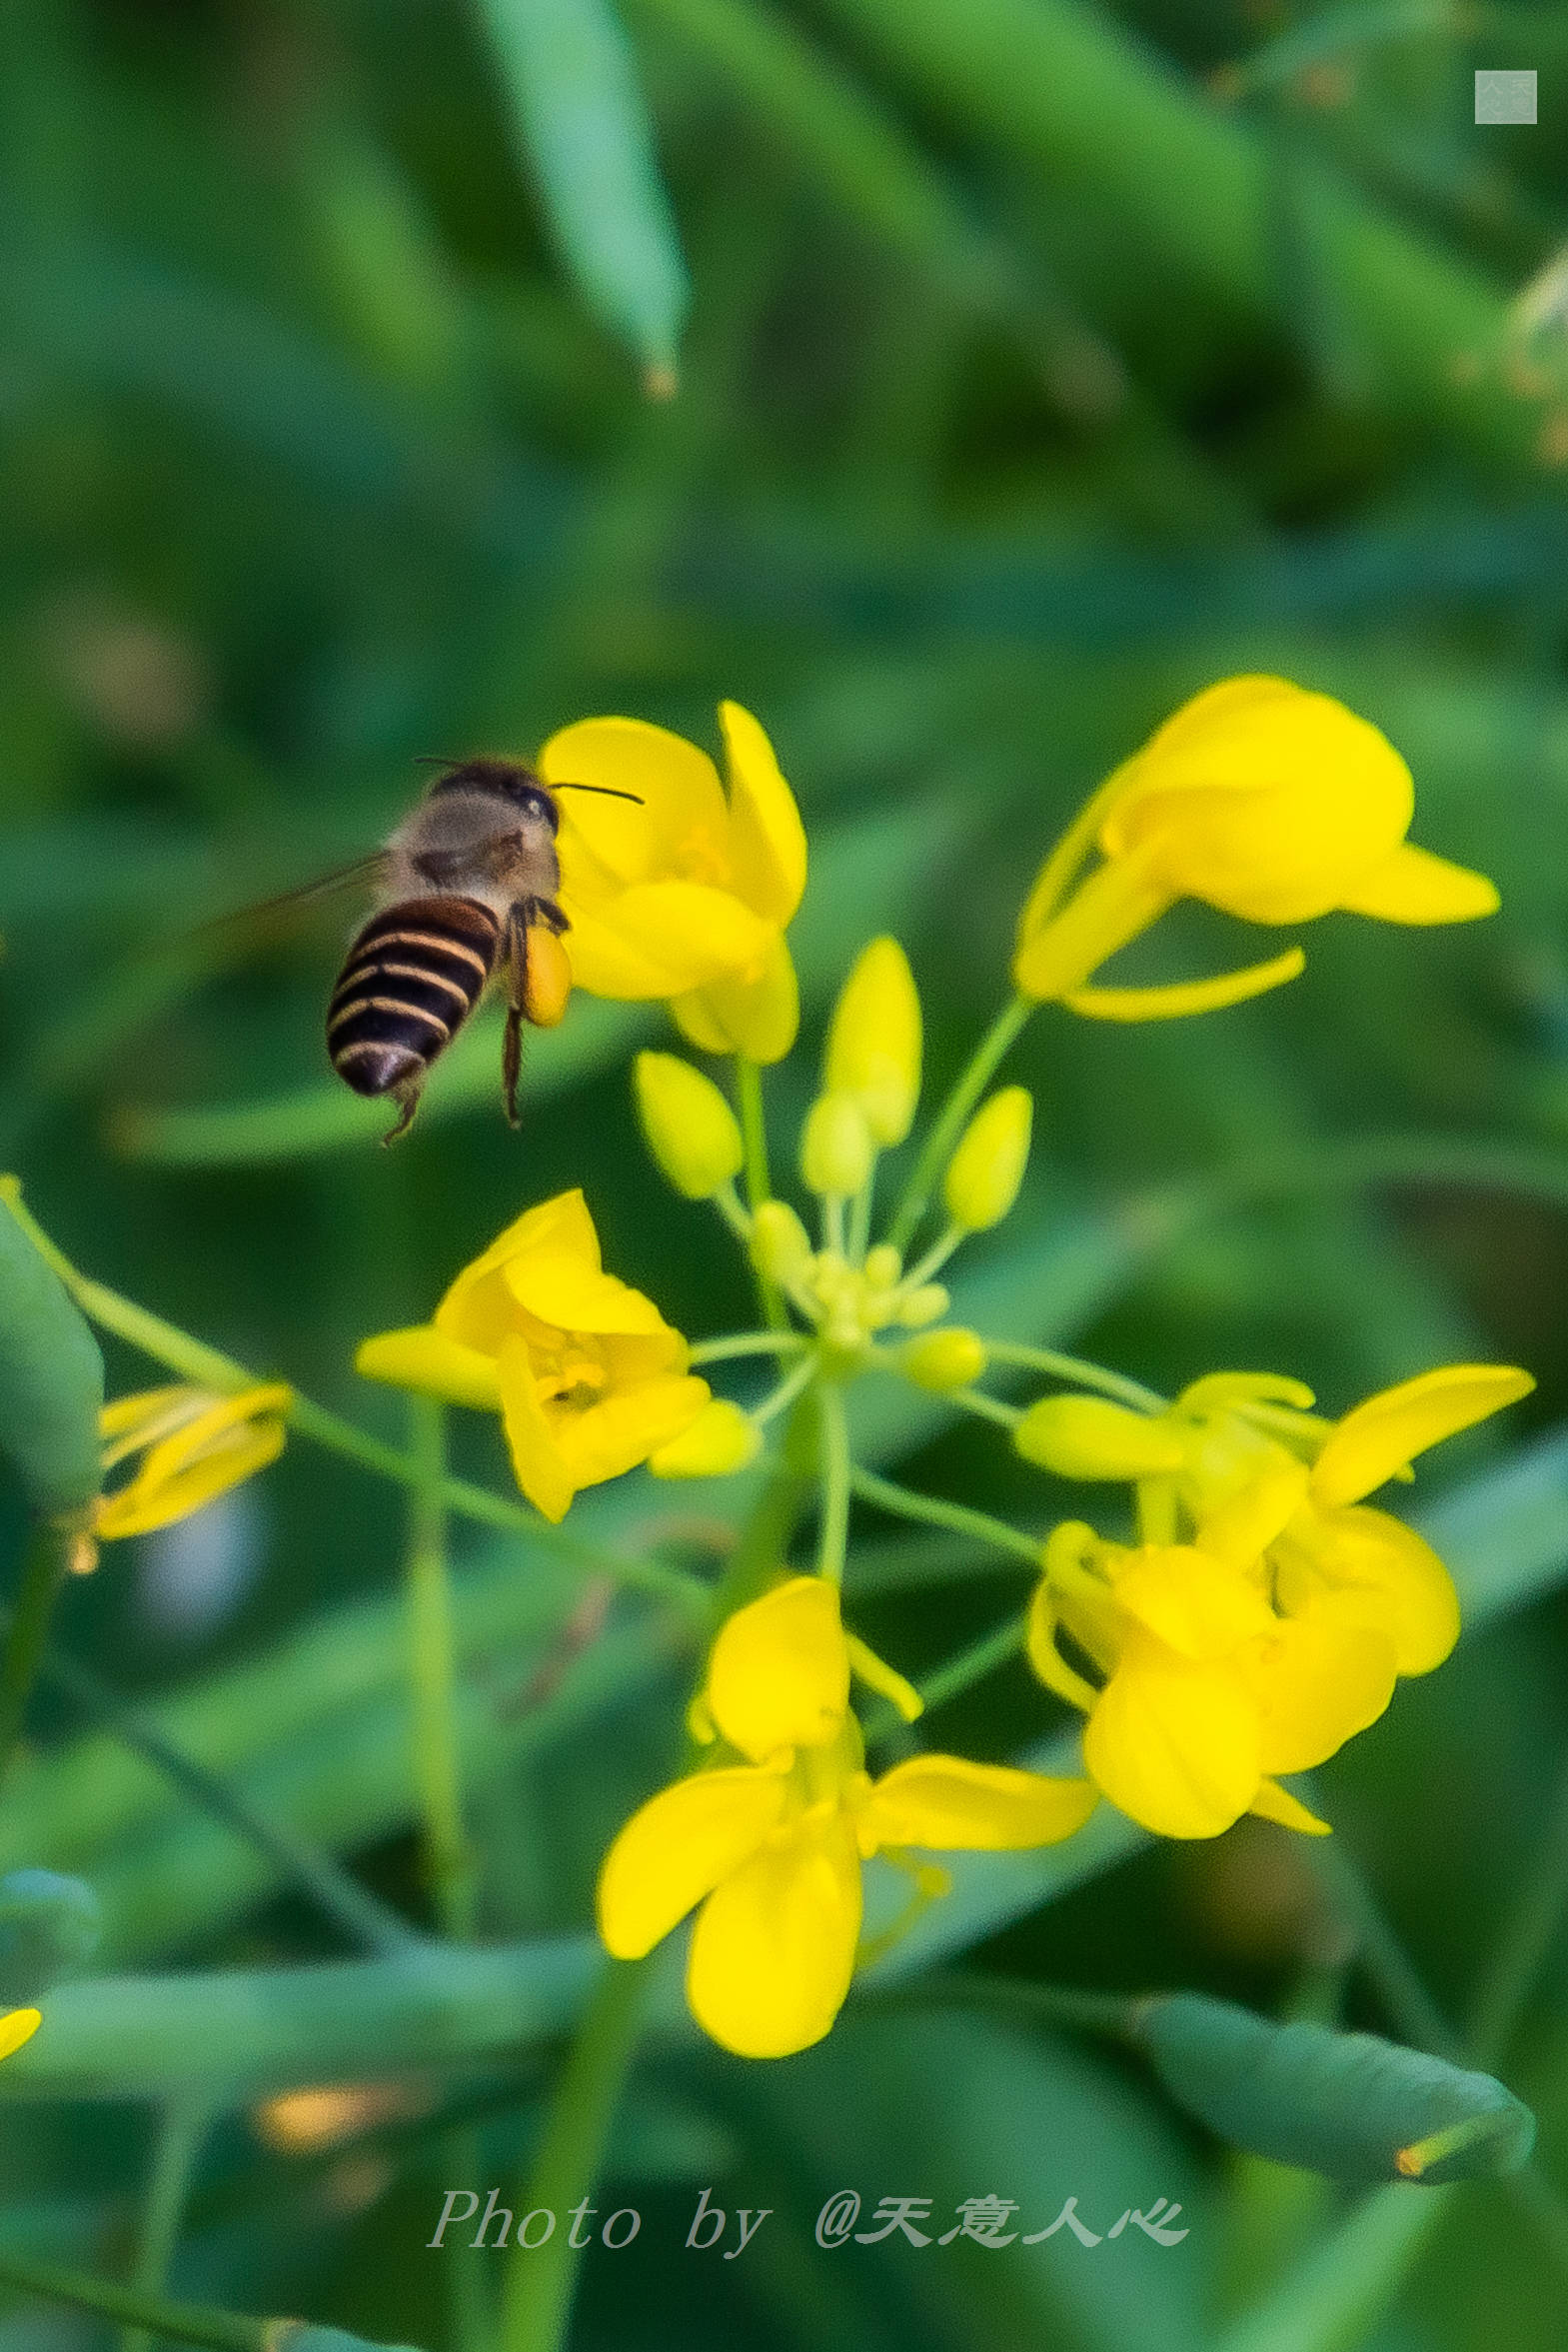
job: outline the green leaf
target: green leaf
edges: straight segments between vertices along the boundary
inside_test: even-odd
[[[630,44],[608,0],[480,0],[524,159],[535,173],[555,237],[589,307],[639,354],[651,392],[674,392],[680,331],[690,296],[675,223],[657,164],[652,131]]]
[[[1176,2101],[1224,2139],[1257,2154],[1355,2182],[1419,2180],[1428,2185],[1519,2170],[1535,2142],[1535,2117],[1505,2086],[1486,2074],[1462,2070],[1434,2055],[1361,2033],[1343,2033],[1306,2021],[1279,2025],[1209,1996],[1183,1994],[1157,1996],[1139,2009],[1136,2032],[1161,2083]]]
[[[97,1344],[65,1287],[13,1210],[21,1201],[15,1178],[0,1179],[0,1446],[14,1463],[36,1512],[51,1518],[84,1512],[99,1492],[101,1483],[99,1420],[103,1398],[103,1364]]]
[[[20,1869],[0,1878],[0,2004],[7,2008],[32,2005],[60,1979],[81,1967],[95,1952],[101,1933],[100,1907],[93,1889],[81,1880],[42,1869]]]

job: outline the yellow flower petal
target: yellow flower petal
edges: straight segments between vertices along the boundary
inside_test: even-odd
[[[1313,1499],[1326,1508],[1357,1502],[1411,1462],[1412,1458],[1449,1435],[1482,1420],[1530,1392],[1536,1384],[1529,1373],[1514,1367],[1461,1364],[1436,1368],[1374,1395],[1347,1413],[1334,1430],[1313,1468],[1311,1487]]]
[[[1404,842],[1388,858],[1347,889],[1340,902],[1347,910],[1406,925],[1432,925],[1473,920],[1495,913],[1500,901],[1495,885],[1484,876]]]
[[[792,919],[804,891],[807,860],[806,838],[794,799],[780,770],[769,739],[757,720],[739,704],[727,701],[720,705],[719,715],[726,746],[730,794],[730,849],[737,892],[753,910],[783,928]]]
[[[507,1286],[520,1305],[543,1321],[567,1332],[678,1336],[646,1295],[574,1254],[537,1252],[511,1262],[503,1271]]]
[[[643,1957],[699,1902],[752,1855],[783,1816],[786,1793],[782,1775],[751,1766],[697,1772],[656,1794],[631,1817],[612,1843],[601,1869],[597,1902],[600,1934],[608,1950],[619,1959]]]
[[[559,1458],[575,1488],[617,1477],[645,1461],[653,1451],[675,1440],[694,1423],[709,1401],[711,1392],[705,1380],[673,1373],[610,1392],[588,1408],[545,1407]]]
[[[1159,1835],[1190,1839],[1218,1835],[1253,1803],[1261,1773],[1257,1706],[1229,1668],[1184,1661],[1148,1634],[1130,1633],[1122,1661],[1099,1698],[1083,1734],[1084,1764],[1104,1794],[1121,1810]]]
[[[1326,1606],[1304,1617],[1280,1621],[1259,1656],[1242,1662],[1241,1670],[1258,1703],[1261,1765],[1268,1774],[1296,1772],[1316,1766],[1386,1711],[1396,1679],[1393,1643],[1386,1635],[1371,1626],[1342,1621]]]
[[[519,1489],[547,1519],[558,1524],[570,1507],[578,1484],[571,1475],[541,1402],[529,1349],[520,1337],[505,1340],[496,1359],[504,1429]]]
[[[453,1279],[433,1318],[437,1328],[456,1340],[491,1353],[516,1326],[515,1299],[507,1279],[507,1268],[532,1254],[574,1256],[596,1269],[602,1264],[598,1235],[581,1189],[576,1187],[525,1211]]]
[[[1176,1411],[1191,1418],[1233,1406],[1242,1406],[1254,1402],[1276,1402],[1301,1411],[1309,1411],[1315,1402],[1314,1392],[1300,1381],[1285,1375],[1262,1372],[1218,1372],[1204,1375],[1187,1386],[1177,1399]]]
[[[1415,1530],[1381,1510],[1359,1505],[1313,1515],[1309,1531],[1284,1551],[1280,1568],[1280,1603],[1290,1610],[1309,1606],[1314,1591],[1326,1590],[1334,1602],[1363,1621],[1380,1627],[1393,1642],[1398,1673],[1407,1676],[1428,1672],[1444,1661],[1455,1645],[1460,1631],[1460,1606],[1453,1582],[1441,1559]]]
[[[1289,1523],[1305,1498],[1308,1482],[1307,1465],[1280,1452],[1277,1458],[1266,1458],[1263,1466],[1244,1485],[1203,1516],[1197,1539],[1202,1548],[1232,1567],[1244,1569],[1254,1563]]]
[[[119,1450],[122,1454],[147,1441],[149,1433],[157,1435],[189,1418],[211,1401],[209,1394],[185,1382],[175,1382],[147,1391],[132,1393],[106,1402],[100,1411],[100,1436],[108,1441],[123,1436],[129,1441]]]
[[[1101,848],[1114,861],[1142,848],[1154,852],[1157,876],[1174,895],[1195,897],[1249,920],[1272,924],[1310,920],[1344,903],[1345,893],[1385,862],[1408,830],[1415,802],[1409,769],[1381,732],[1336,701],[1272,677],[1230,680],[1195,697],[1160,728],[1131,763],[1101,829]]]
[[[580,721],[557,732],[542,749],[537,770],[547,784],[584,783],[636,795],[641,806],[588,793],[563,795],[560,844],[564,889],[576,892],[580,884],[597,900],[600,894],[600,869],[625,885],[660,876],[683,875],[728,886],[731,880],[728,858],[729,815],[717,769],[705,753],[682,737],[641,720],[613,717]],[[573,853],[580,842],[592,853],[593,868],[587,881],[578,874]]]
[[[598,921],[631,956],[641,960],[655,986],[638,986],[635,995],[670,997],[759,967],[779,935],[776,928],[754,913],[735,893],[689,880],[660,878],[628,887],[612,904],[596,910]],[[603,975],[588,971],[574,933],[567,934],[567,942],[578,984],[603,995]],[[564,894],[569,915],[574,905],[569,894]]]
[[[1096,1806],[1097,1790],[1086,1780],[1053,1778],[1009,1767],[985,1765],[946,1755],[924,1755],[894,1765],[875,1785],[862,1813],[862,1837],[868,1834],[877,1845],[1004,1850],[1057,1842],[1073,1834]]]
[[[849,1988],[861,1916],[860,1866],[852,1831],[841,1812],[773,1840],[719,1885],[701,1910],[693,1935],[688,1972],[688,1998],[697,2022],[721,2045],[744,2057],[780,2057],[809,2046],[827,2033]]]
[[[1033,1669],[1045,1687],[1085,1713],[1091,1711],[1099,1696],[1094,1686],[1065,1662],[1057,1644],[1058,1621],[1048,1581],[1043,1578],[1033,1594],[1026,1623],[1026,1652]]]
[[[501,1395],[495,1355],[467,1346],[430,1324],[378,1334],[363,1341],[355,1354],[355,1366],[362,1376],[481,1410],[499,1410]]]
[[[906,1722],[914,1722],[924,1710],[924,1701],[912,1683],[884,1660],[856,1635],[847,1632],[844,1637],[852,1677],[888,1700]]]
[[[1331,1825],[1312,1813],[1292,1795],[1271,1779],[1265,1778],[1248,1810],[1252,1814],[1306,1834],[1326,1835],[1331,1833]]]
[[[649,1457],[649,1469],[658,1477],[674,1479],[730,1476],[748,1465],[762,1448],[763,1434],[755,1422],[731,1399],[713,1397],[680,1435],[656,1448]]]
[[[718,1633],[710,1661],[706,1688],[714,1717],[727,1740],[757,1761],[784,1747],[819,1746],[835,1736],[848,1703],[849,1661],[840,1622],[837,1590],[823,1578],[799,1575],[737,1611]]]
[[[1261,1592],[1237,1570],[1193,1546],[1144,1546],[1128,1554],[1113,1575],[1115,1603],[1185,1659],[1210,1660],[1225,1657],[1247,1641],[1264,1634],[1277,1622]]]
[[[0,2016],[0,2060],[8,2057],[30,2040],[42,2022],[41,2012],[36,2008],[22,2007]]]
[[[210,1432],[206,1447],[190,1459],[177,1438],[154,1447],[130,1484],[99,1502],[92,1531],[105,1541],[145,1533],[182,1519],[269,1464],[282,1451],[286,1434],[281,1420],[263,1420]]]
[[[1068,1010],[1084,1018],[1129,1025],[1150,1021],[1180,1019],[1233,1007],[1293,981],[1305,968],[1305,953],[1297,946],[1272,959],[1196,981],[1138,988],[1084,987],[1067,992],[1062,1000]]]
[[[798,986],[789,951],[782,936],[776,934],[753,970],[733,973],[692,993],[675,997],[671,1009],[679,1026],[692,1043],[705,1051],[740,1054],[764,1066],[783,1060],[792,1046],[798,1027]]]

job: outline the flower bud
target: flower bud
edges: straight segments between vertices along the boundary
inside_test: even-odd
[[[690,1198],[709,1198],[735,1177],[743,1166],[744,1150],[740,1128],[731,1107],[712,1081],[686,1061],[673,1055],[644,1051],[637,1056],[634,1070],[637,1107],[643,1132],[658,1165],[675,1187]]]
[[[829,1030],[824,1066],[826,1093],[848,1096],[858,1105],[874,1145],[884,1148],[901,1144],[911,1125],[919,1092],[921,1060],[921,1011],[905,953],[894,939],[882,937],[872,941],[856,961],[840,993]]]
[[[889,1289],[897,1282],[902,1270],[902,1260],[899,1251],[890,1244],[883,1242],[874,1245],[866,1252],[863,1269],[866,1282],[872,1289]]]
[[[870,1176],[873,1159],[872,1140],[864,1113],[854,1097],[829,1092],[816,1100],[807,1116],[801,1138],[800,1157],[801,1177],[808,1189],[819,1195],[845,1197],[855,1194]]]
[[[916,1289],[904,1300],[897,1319],[907,1328],[918,1329],[936,1320],[947,1311],[950,1300],[946,1287],[939,1283],[930,1283]]]
[[[1076,1394],[1059,1394],[1042,1398],[1026,1409],[1012,1431],[1014,1447],[1025,1459],[1065,1477],[1106,1480],[1133,1479],[1178,1470],[1186,1458],[1181,1438],[1166,1420],[1143,1415],[1108,1399]]]
[[[713,1397],[686,1429],[649,1455],[649,1467],[657,1477],[670,1478],[725,1476],[742,1468],[753,1460],[763,1444],[761,1430],[737,1404],[727,1398]]]
[[[969,1232],[986,1228],[1003,1218],[1015,1201],[1027,1162],[1032,1124],[1032,1100],[1025,1089],[1013,1085],[992,1096],[971,1119],[948,1166],[944,1180],[944,1200],[953,1223]]]
[[[786,1287],[799,1280],[810,1267],[813,1254],[811,1244],[797,1212],[787,1203],[775,1198],[762,1202],[754,1212],[750,1247],[753,1261],[760,1273]]]
[[[916,1386],[938,1393],[970,1385],[982,1375],[987,1363],[986,1349],[976,1333],[966,1328],[951,1326],[932,1330],[904,1344],[898,1355],[899,1368]]]

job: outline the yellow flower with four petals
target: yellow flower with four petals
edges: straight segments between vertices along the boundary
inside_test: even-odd
[[[1415,798],[1409,768],[1380,731],[1332,698],[1265,675],[1225,680],[1192,698],[1102,784],[1044,866],[1020,918],[1013,976],[1021,994],[1102,1018],[1136,1020],[1186,1015],[1230,1003],[1295,977],[1303,962],[1300,951],[1209,981],[1150,989],[1100,989],[1088,985],[1098,968],[1181,898],[1194,898],[1255,924],[1297,924],[1343,909],[1402,924],[1427,925],[1470,920],[1495,911],[1498,895],[1489,880],[1408,843]],[[1101,861],[1081,880],[1082,868],[1096,849]]]
[[[597,1231],[581,1190],[573,1189],[525,1212],[455,1278],[429,1324],[381,1333],[362,1342],[355,1360],[363,1375],[474,1408],[500,1412],[520,1489],[549,1520],[560,1521],[580,1487],[621,1475],[687,1429],[710,1399],[709,1385],[688,1372],[688,1345],[648,1297],[604,1270]]]
[[[600,1934],[613,1955],[644,1956],[698,1906],[686,1978],[692,2014],[714,2039],[742,2056],[778,2057],[805,2048],[828,2032],[849,1988],[862,1924],[861,1862],[881,1849],[1021,1849],[1064,1839],[1083,1823],[1096,1800],[1089,1785],[943,1755],[913,1756],[873,1781],[864,1770],[860,1732],[849,1706],[850,1670],[917,1710],[918,1698],[841,1627],[837,1589],[823,1578],[799,1575],[734,1613],[717,1636],[695,1721],[717,1737],[715,1761],[659,1792],[624,1825],[605,1858],[599,1886]]]
[[[668,1001],[683,1033],[700,1049],[773,1064],[789,1051],[799,1020],[797,986],[784,935],[803,896],[807,845],[796,807],[764,730],[743,707],[728,701],[719,708],[727,759],[728,795],[709,756],[682,737],[639,720],[607,717],[574,723],[553,736],[539,755],[538,771],[547,784],[585,783],[636,797],[633,801],[578,794],[563,800],[559,840],[561,903],[573,926],[565,941],[576,985],[603,998]]]

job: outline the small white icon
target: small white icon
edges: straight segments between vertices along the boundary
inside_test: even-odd
[[[1478,124],[1535,124],[1537,120],[1537,74],[1535,70],[1491,69],[1475,71],[1474,121]]]

